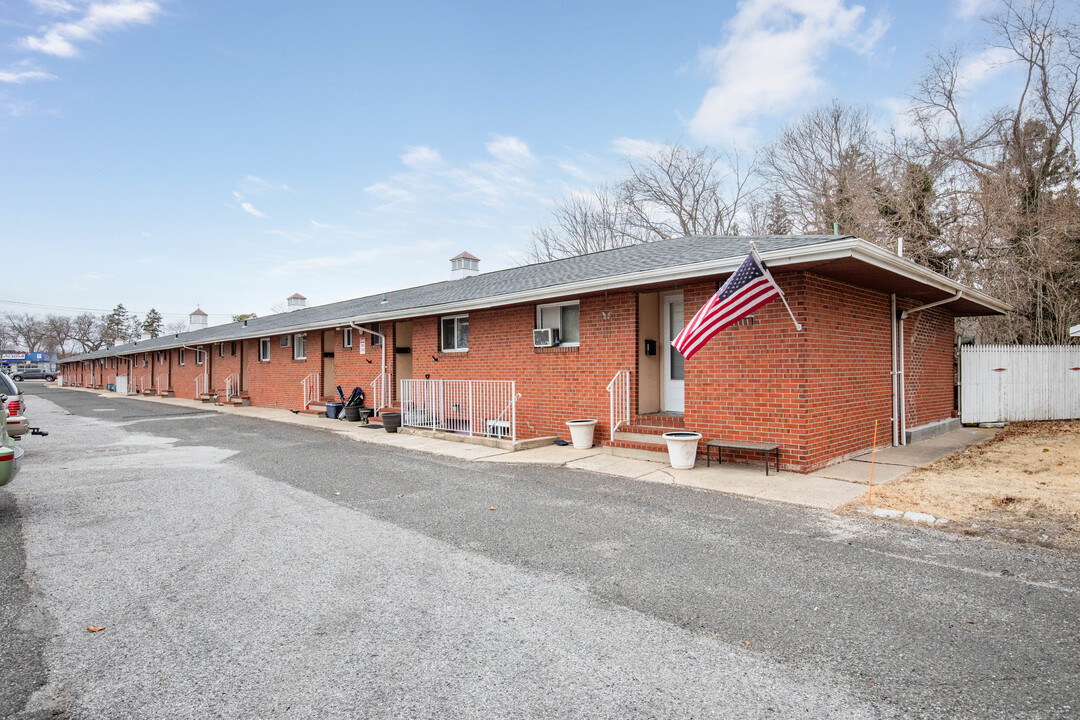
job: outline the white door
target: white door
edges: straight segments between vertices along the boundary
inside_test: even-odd
[[[671,344],[684,326],[684,307],[682,294],[664,296],[662,305],[664,337],[663,348],[663,410],[670,412],[684,412],[684,358]]]

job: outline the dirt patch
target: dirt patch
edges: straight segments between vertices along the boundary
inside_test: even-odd
[[[1080,549],[1080,421],[1017,422],[985,442],[958,452],[906,475],[895,482],[873,488],[873,507],[927,513],[950,521],[939,528],[968,534],[987,535],[1069,549]],[[866,508],[866,495],[840,508],[842,513],[850,514]]]

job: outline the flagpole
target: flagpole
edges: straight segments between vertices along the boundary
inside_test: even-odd
[[[797,321],[791,309],[786,300],[785,294],[773,280],[773,284],[777,287],[780,297],[792,320],[798,333],[803,330],[803,325]],[[756,261],[762,268],[767,270],[757,251],[755,243],[751,240],[749,244],[753,255]],[[769,275],[771,279],[771,273]]]

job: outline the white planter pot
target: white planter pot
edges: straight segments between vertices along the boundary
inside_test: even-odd
[[[696,460],[698,442],[702,437],[701,433],[683,431],[665,433],[662,437],[666,442],[669,454],[669,460],[673,469],[693,469]]]
[[[566,422],[571,434],[572,444],[575,449],[589,449],[593,447],[594,429],[598,422],[596,419],[580,419]]]

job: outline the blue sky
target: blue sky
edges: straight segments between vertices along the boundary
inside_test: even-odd
[[[238,312],[266,313],[295,291],[317,304],[450,278],[448,259],[465,249],[481,258],[482,271],[519,264],[532,227],[544,222],[553,199],[618,177],[628,154],[644,153],[653,142],[676,141],[752,151],[808,107],[836,99],[869,106],[884,128],[893,122],[932,48],[959,45],[974,53],[973,76],[994,74],[979,16],[996,8],[994,1],[750,0],[743,2],[399,3],[153,0],[0,0],[0,227],[9,255],[0,312],[49,311],[9,302],[107,310],[120,301],[139,314],[154,306],[174,320],[200,305],[217,323]]]

